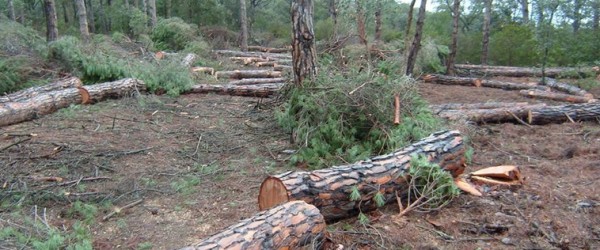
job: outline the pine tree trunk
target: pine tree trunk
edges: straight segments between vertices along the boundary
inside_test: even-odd
[[[87,3],[86,13],[87,13],[89,32],[92,33],[96,33],[95,27],[96,29],[95,22],[95,14],[93,4],[93,0],[85,0],[86,5]]]
[[[106,15],[105,8],[104,3],[103,5],[103,0],[99,0],[99,5],[100,3],[99,10],[99,18],[101,22],[102,26],[101,25],[102,31],[105,34],[109,33],[108,32],[108,19]]]
[[[452,41],[450,49],[450,51],[447,62],[447,74],[450,75],[455,75],[455,59],[457,51],[458,35],[459,22],[460,8],[460,0],[454,0],[453,9],[452,7],[453,15],[453,22]]]
[[[484,20],[483,23],[483,36],[482,45],[481,64],[483,65],[487,65],[488,63],[489,47],[489,38],[490,28],[491,16],[492,0],[484,0],[485,2]]]
[[[66,3],[67,3],[66,1],[62,1],[61,4],[61,6],[63,10],[63,17],[65,24],[67,24],[68,25],[70,21],[69,19],[67,7]]]
[[[76,11],[78,16],[79,22],[79,27],[82,39],[86,42],[90,41],[90,36],[89,27],[87,19],[86,8],[84,0],[75,0],[76,6]]]
[[[47,37],[47,42],[50,42],[55,41],[58,39],[58,35],[57,20],[56,8],[54,0],[44,0],[44,12],[46,17]]]
[[[246,51],[248,50],[248,38],[247,19],[247,15],[246,0],[240,0],[240,23],[241,33],[240,46],[241,50],[245,52]]]
[[[521,3],[522,19],[523,24],[528,24],[529,22],[529,1],[527,0],[520,0]]]
[[[13,0],[8,0],[8,6],[9,16],[10,20],[15,21],[16,21],[15,10]]]
[[[157,0],[148,0],[148,8],[150,19],[150,28],[154,28],[156,26],[157,22],[156,2],[156,1]]]
[[[381,42],[382,24],[382,0],[378,0],[376,1],[375,20],[375,35],[374,40],[375,38],[375,43],[378,44]]]
[[[334,221],[377,209],[377,205],[373,200],[374,195],[379,192],[383,194],[385,202],[391,202],[396,200],[396,193],[405,194],[409,188],[407,182],[411,159],[413,155],[424,155],[432,162],[438,164],[443,169],[448,171],[455,177],[463,173],[465,167],[464,148],[463,140],[458,131],[442,131],[431,135],[413,144],[389,154],[375,157],[349,165],[337,166],[308,172],[304,171],[291,171],[266,178],[261,185],[258,198],[259,209],[263,210],[290,201],[302,200],[319,208],[326,221]],[[351,200],[350,195],[355,187],[361,194],[360,200]]]
[[[411,0],[411,1],[407,15],[407,26],[405,32],[405,34],[406,46],[404,47],[408,48],[408,43],[409,39],[408,39],[410,32],[412,24],[414,7],[416,3],[416,0]]]
[[[297,86],[301,86],[306,78],[313,79],[317,75],[316,57],[315,38],[313,24],[313,0],[292,0],[291,7],[293,30],[292,54],[294,78],[294,82]]]
[[[583,5],[582,0],[573,0],[573,22],[572,24],[573,32],[576,33],[579,31],[581,24],[582,14],[581,16],[582,3]]]
[[[337,10],[337,0],[329,0],[328,3],[328,9],[329,17],[332,19],[333,23],[333,37],[336,38],[337,38],[338,27]]]
[[[414,38],[408,55],[407,62],[406,75],[412,75],[413,73],[414,67],[416,63],[417,56],[421,46],[422,31],[424,23],[426,11],[426,6],[427,0],[421,0],[421,5],[419,9],[419,12],[416,25],[416,29]]]
[[[365,15],[362,4],[362,0],[357,0],[355,1],[356,7],[356,12],[357,28],[357,32],[361,43],[365,46],[367,46],[368,41],[367,40],[366,34],[365,19]]]

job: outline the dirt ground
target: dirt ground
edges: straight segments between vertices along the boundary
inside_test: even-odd
[[[175,98],[151,96],[113,100],[86,106],[74,106],[32,121],[0,128],[0,149],[15,142],[19,143],[0,152],[1,179],[3,204],[17,204],[23,200],[9,200],[12,193],[24,193],[32,202],[23,207],[32,211],[45,207],[44,215],[52,226],[69,230],[78,217],[70,214],[75,201],[98,204],[99,210],[95,215],[91,229],[94,249],[135,249],[143,243],[157,249],[175,249],[191,244],[257,212],[257,196],[260,183],[267,175],[288,171],[284,150],[293,148],[289,143],[289,136],[278,128],[273,118],[271,106],[255,98],[192,94]],[[391,204],[369,215],[373,222],[365,227],[352,218],[328,226],[329,239],[334,246],[340,244],[349,249],[600,249],[600,121],[528,127],[515,124],[484,125],[448,124],[449,128],[459,129],[469,138],[475,151],[473,163],[467,171],[495,165],[518,165],[526,179],[524,187],[508,189],[493,189],[488,196],[476,197],[464,194],[438,212],[427,214],[412,213],[402,218],[394,217],[399,208]],[[497,89],[423,84],[420,92],[431,103],[505,101],[535,101],[521,97],[517,93]],[[144,202],[104,219],[111,211],[140,199]],[[0,207],[0,227],[9,225],[5,208]],[[58,176],[64,179],[62,184],[42,181],[40,177]],[[15,243],[3,242],[0,248],[13,248]]]

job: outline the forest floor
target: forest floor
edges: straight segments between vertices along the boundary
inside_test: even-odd
[[[175,249],[191,244],[257,212],[257,196],[260,183],[269,175],[294,169],[286,166],[284,150],[294,148],[289,143],[290,136],[279,129],[273,117],[274,106],[255,98],[224,96],[208,94],[191,94],[174,98],[163,96],[145,96],[108,101],[86,106],[77,105],[32,121],[0,128],[0,148],[16,142],[21,142],[0,152],[0,184],[5,194],[19,193],[21,198],[3,201],[4,206],[32,199],[24,208],[23,214],[34,220],[43,220],[59,230],[71,230],[76,222],[88,218],[94,249]],[[596,121],[527,127],[519,124],[480,125],[448,124],[449,128],[459,129],[470,138],[475,153],[472,165],[467,167],[467,172],[484,167],[500,165],[518,165],[526,179],[522,188],[498,189],[483,197],[462,194],[448,206],[431,214],[410,213],[405,217],[397,218],[398,208],[391,204],[370,215],[372,223],[366,226],[351,218],[328,226],[330,240],[349,249],[549,249],[557,248],[600,249],[600,124]],[[421,84],[422,95],[432,104],[455,102],[468,103],[491,101],[536,102],[512,92],[498,89]],[[0,207],[0,228],[14,225],[27,226],[16,215]],[[143,198],[142,204],[125,209],[105,220],[107,213]],[[40,177],[59,176],[65,179],[61,184],[41,181]],[[7,240],[0,243],[0,249],[18,247],[18,242]],[[98,211],[87,212],[81,204],[90,204]],[[600,97],[600,88],[592,93]]]

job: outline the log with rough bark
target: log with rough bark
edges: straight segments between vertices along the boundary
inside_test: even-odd
[[[556,79],[550,78],[545,78],[544,81],[540,82],[540,84],[550,87],[553,89],[567,93],[572,95],[576,95],[584,97],[589,99],[593,99],[594,97],[592,94],[584,90],[572,85],[565,83],[558,82]]]
[[[233,85],[252,85],[268,83],[281,83],[286,82],[286,78],[248,78],[246,79],[236,80],[228,82],[228,84]]]
[[[269,58],[256,57],[241,57],[237,56],[239,57],[230,57],[229,59],[235,62],[240,62],[246,65],[259,62],[268,62],[269,60]]]
[[[302,249],[303,246],[307,249],[319,249],[324,238],[325,234],[326,225],[324,220],[318,209],[314,206],[301,201],[292,201],[259,213],[234,225],[191,246],[182,249],[180,250],[221,249]]]
[[[214,51],[216,54],[237,57],[259,57],[266,58],[287,59],[291,59],[291,55],[287,54],[276,53],[258,52],[245,52],[230,50],[216,50]]]
[[[372,198],[378,191],[384,195],[386,202],[394,201],[396,192],[404,194],[408,190],[407,177],[408,170],[412,156],[416,154],[423,154],[432,162],[439,164],[442,168],[450,172],[453,176],[457,176],[464,171],[464,149],[462,139],[458,131],[442,131],[425,138],[409,146],[389,154],[376,157],[349,165],[335,167],[307,172],[303,171],[289,172],[267,177],[261,185],[258,200],[260,209],[264,210],[285,202],[297,200],[302,200],[319,208],[326,221],[333,221],[356,215],[360,211],[365,212],[378,208]],[[361,192],[361,201],[350,201],[350,194],[355,186]]]
[[[549,87],[540,86],[536,83],[517,83],[501,81],[467,77],[458,77],[442,75],[432,74],[430,75],[424,75],[421,79],[426,82],[447,85],[453,85],[472,86],[481,87],[498,88],[506,90],[514,90],[531,89],[533,88],[545,90],[549,90]]]
[[[542,72],[541,68],[523,67],[497,66],[476,65],[456,64],[455,67],[457,75],[466,76],[476,75],[479,76],[497,76],[520,77],[542,77]],[[592,67],[582,68],[578,68],[558,67],[556,68],[545,68],[545,76],[550,77],[555,77],[563,75],[575,73],[576,77],[596,74]]]
[[[291,47],[281,48],[273,48],[258,46],[248,46],[248,51],[255,51],[271,53],[290,53],[291,51]]]
[[[245,85],[227,85],[205,84],[199,84],[195,85],[189,90],[185,93],[215,93],[225,95],[239,96],[258,97],[268,97],[274,94],[282,88],[285,85],[281,83],[265,83],[267,84]]]
[[[292,70],[293,68],[292,66],[286,65],[277,65],[273,67],[273,70],[277,71],[281,71]]]
[[[278,63],[274,61],[270,61],[268,62],[258,62],[254,63],[255,66],[260,67],[274,67],[278,65]]]
[[[600,119],[600,103],[594,103],[574,104],[551,106],[544,104],[536,104],[524,105],[521,103],[513,103],[514,107],[484,108],[477,108],[475,104],[470,104],[472,108],[458,109],[450,109],[434,110],[435,113],[444,118],[451,120],[466,120],[478,123],[491,123],[514,122],[525,122],[529,124],[536,124],[541,125],[551,123],[558,123],[574,121],[583,121]]]
[[[9,102],[13,102],[22,101],[33,97],[42,94],[52,91],[65,89],[68,88],[73,88],[78,87],[83,85],[80,79],[76,77],[70,77],[65,79],[64,79],[44,85],[30,88],[22,90],[9,94],[0,97],[0,103]]]
[[[16,101],[0,103],[0,126],[9,125],[37,118],[37,117],[54,112],[59,109],[67,107],[72,104],[78,104],[83,102],[82,92],[75,86],[70,88],[51,90],[47,92],[39,92],[29,98],[23,98]],[[142,81],[135,79],[128,78],[116,81],[86,86],[84,87],[91,101],[95,102],[110,98],[116,98],[129,95],[137,91],[141,91],[145,90],[145,86]]]
[[[485,103],[451,103],[436,105],[431,105],[429,106],[434,113],[438,113],[447,110],[460,110],[481,109],[487,109],[506,108],[529,105],[529,103],[525,102],[512,103],[500,102],[487,102]]]
[[[553,100],[566,102],[577,103],[581,103],[596,102],[597,100],[592,98],[575,95],[566,94],[554,92],[537,90],[522,90],[518,92],[524,96],[531,98],[537,98]]]
[[[215,72],[216,77],[219,78],[244,79],[242,78],[279,78],[283,75],[280,71],[266,70],[235,70],[233,71],[219,71]]]

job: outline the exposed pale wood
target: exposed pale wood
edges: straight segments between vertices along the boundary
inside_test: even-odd
[[[400,118],[400,99],[399,94],[395,94],[394,99],[394,105],[395,109],[394,116],[394,123],[395,125],[399,125],[401,121]]]
[[[458,131],[442,131],[425,138],[409,146],[386,155],[379,156],[352,164],[307,172],[303,171],[288,172],[272,176],[263,181],[259,195],[259,208],[263,210],[289,201],[302,200],[319,208],[326,221],[332,221],[356,215],[359,211],[365,212],[378,208],[372,198],[378,192],[382,192],[387,203],[394,201],[396,192],[402,193],[407,190],[406,180],[412,154],[422,154],[456,176],[464,172],[464,150],[462,138]],[[359,188],[362,201],[351,201],[350,197],[353,187]]]
[[[522,90],[518,92],[524,96],[532,98],[537,98],[554,100],[559,101],[577,103],[581,103],[596,102],[597,100],[592,98],[575,95],[565,94],[555,92],[536,90]]]
[[[258,62],[268,62],[269,60],[269,58],[256,57],[241,57],[237,56],[239,57],[230,57],[229,59],[233,61],[240,62],[241,62],[245,65]]]
[[[472,65],[466,64],[456,64],[455,67],[458,75],[465,76],[470,76],[474,75],[479,76],[497,76],[520,77],[542,77],[542,72],[541,68],[523,67],[501,66]],[[555,68],[546,68],[545,71],[547,77],[556,77],[566,72],[575,72],[579,75],[585,75],[593,71],[591,67],[574,68],[562,67],[557,67]]]
[[[219,78],[230,78],[234,79],[251,78],[279,78],[283,75],[280,71],[266,70],[236,70],[232,71],[219,71],[215,72],[216,77]]]
[[[240,96],[259,97],[269,97],[278,91],[285,85],[281,83],[266,83],[268,84],[244,85],[224,85],[202,84],[195,85],[188,91],[185,93],[214,93],[226,95]]]
[[[79,89],[75,87],[53,90],[46,92],[37,92],[29,98],[21,98],[16,101],[4,102],[0,102],[0,126],[9,125],[37,118],[37,117],[54,112],[59,109],[67,107],[72,104],[82,103],[82,97]],[[145,90],[145,86],[142,81],[135,79],[128,78],[121,80],[93,85],[85,86],[91,102],[95,102],[110,98],[116,98],[129,95],[136,91],[141,91]]]
[[[246,78],[248,79],[244,79],[231,81],[227,84],[234,85],[251,85],[269,83],[281,83],[286,82],[286,78]]]
[[[200,73],[207,73],[214,76],[215,72],[214,68],[210,67],[195,67],[191,68],[192,73],[193,72]]]
[[[325,234],[326,225],[323,217],[315,206],[306,203],[302,201],[293,201],[277,206],[265,211],[258,213],[253,216],[227,228],[222,231],[181,250],[220,249],[304,249],[301,247],[306,247],[306,249],[319,249]]]
[[[506,90],[514,90],[531,89],[533,88],[545,90],[549,90],[551,88],[543,86],[540,86],[536,83],[518,83],[501,81],[467,77],[460,77],[441,75],[435,74],[425,75],[426,76],[421,77],[422,80],[426,82],[447,85],[457,85],[468,86],[483,87],[498,88]]]

